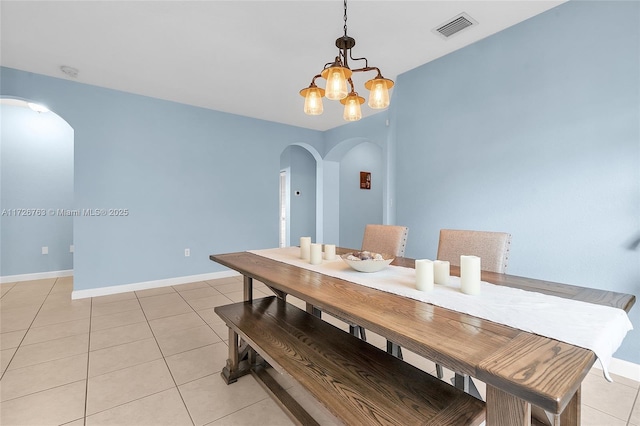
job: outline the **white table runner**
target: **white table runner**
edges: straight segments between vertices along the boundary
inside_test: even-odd
[[[481,318],[592,350],[600,361],[605,378],[612,381],[608,372],[608,368],[614,352],[618,349],[628,331],[634,329],[625,311],[617,308],[568,299],[519,289],[482,282],[480,295],[472,296],[460,292],[460,277],[451,276],[448,285],[436,285],[432,292],[423,292],[415,289],[415,269],[392,265],[377,273],[361,273],[353,270],[337,256],[335,261],[325,261],[319,265],[313,265],[299,258],[300,249],[296,247],[248,251],[254,254],[376,289],[410,298]]]

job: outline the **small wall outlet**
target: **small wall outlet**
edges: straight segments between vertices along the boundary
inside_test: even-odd
[[[74,245],[70,245],[69,251],[70,253],[74,253]]]
[[[184,251],[184,253],[185,257],[189,257],[190,255],[190,249],[188,248],[187,247]]]
[[[41,250],[41,251],[43,255],[47,255],[48,253],[48,248],[47,246],[43,246]]]

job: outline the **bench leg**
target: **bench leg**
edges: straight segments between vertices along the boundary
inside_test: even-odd
[[[366,337],[365,328],[360,326],[358,326],[359,331],[361,340],[365,341],[367,340]]]
[[[366,333],[364,327],[359,326],[350,324],[349,327],[349,333],[354,336],[359,338],[364,341],[366,341]]]
[[[238,378],[250,373],[251,362],[255,362],[255,351],[244,343],[241,343],[237,333],[233,329],[229,328],[229,356],[226,365],[222,370],[221,374],[226,384],[230,384],[236,382]]]
[[[306,305],[306,312],[320,318],[322,317],[322,311],[311,304],[307,302]]]
[[[388,340],[387,341],[387,353],[388,353],[400,359],[403,359],[402,351],[400,346]]]

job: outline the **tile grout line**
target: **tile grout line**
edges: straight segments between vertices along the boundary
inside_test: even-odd
[[[195,426],[195,422],[186,404],[178,386],[173,373],[167,362],[166,358],[160,346],[155,333],[153,329],[149,323],[149,319],[148,319],[143,307],[137,294],[134,292],[147,323],[150,330],[161,354],[162,358],[174,384],[175,388],[179,395],[185,409],[193,425]],[[178,294],[180,293],[171,286],[172,289]],[[181,295],[179,296],[184,300]],[[190,305],[188,306],[193,309]]]
[[[217,337],[217,335],[209,323],[206,322],[200,315],[182,295],[179,291],[174,288],[176,292],[182,299],[193,311],[207,326],[214,333]],[[195,426],[195,422],[193,419],[180,390],[180,389],[175,381],[175,377],[174,379],[173,374],[167,363],[167,368],[168,368],[172,376],[172,378],[176,384],[176,387],[185,407],[186,408],[193,423]],[[207,281],[207,286],[208,284],[209,288],[214,288],[208,283]],[[166,357],[165,359],[165,364],[166,362]],[[217,289],[215,290],[219,292]],[[153,334],[153,329],[152,332]],[[155,337],[155,332],[154,335]],[[211,373],[214,374],[216,373]]]
[[[5,372],[9,371],[8,368],[13,358],[17,353],[18,349],[23,346],[23,342],[26,336],[31,329],[32,325],[46,300],[51,293],[57,282],[60,278],[56,278],[56,280],[42,303],[41,307],[39,308],[34,317],[25,334],[18,345],[15,352],[10,361]],[[26,397],[50,390],[65,386],[69,384],[79,382],[80,380],[77,381],[55,386],[50,388],[37,391],[24,395],[14,398],[9,399],[2,402],[5,402],[17,399]],[[20,369],[16,369],[12,371],[16,371]],[[30,366],[20,367],[25,368]],[[64,359],[63,357],[58,359]],[[4,372],[2,376],[4,378]],[[28,346],[30,345],[25,345]],[[38,364],[33,364],[36,365]]]
[[[0,378],[1,379],[8,370],[9,372],[9,367],[19,348],[23,347],[23,343],[28,333],[32,329],[32,325],[47,299],[52,293],[52,291],[56,284],[59,278],[55,279],[54,283],[45,297],[40,307],[34,316],[32,320],[20,342],[17,347],[15,352],[7,365],[7,367]],[[31,395],[38,394],[38,393],[64,386],[70,384],[68,383],[66,384],[60,385],[47,389],[40,390],[29,394],[7,400],[8,401],[25,397]],[[5,295],[9,293],[15,286],[13,286],[10,290],[5,293]],[[74,381],[70,383],[75,383]]]
[[[256,402],[245,407],[240,408],[222,417],[215,419],[212,421],[204,424],[203,426],[209,425],[219,421],[225,418],[233,415],[251,406],[259,403],[263,401],[264,399]],[[207,326],[217,335],[218,335],[208,322],[200,315],[198,311],[194,308],[189,303],[182,295],[177,289],[176,291],[180,296],[193,310],[200,319],[204,321]],[[208,375],[190,381],[183,384],[183,385],[189,383],[208,377],[216,375],[219,372],[215,372]],[[205,281],[209,287],[217,291],[219,294],[228,298],[225,294],[221,292],[209,283]],[[228,350],[228,342],[225,342],[221,337],[221,343],[225,344]],[[265,399],[269,399],[268,394]],[[231,299],[230,303],[234,303]],[[181,396],[183,395],[179,392]]]
[[[631,407],[631,409],[629,415],[627,419],[627,426],[632,425],[631,422],[631,418],[633,414],[635,408],[637,404],[640,404],[640,387],[638,387],[636,395],[634,402]]]
[[[93,305],[93,296],[90,300],[89,319],[89,334],[87,348],[86,376],[85,391],[85,401],[84,408],[83,425],[86,426],[87,418],[88,401],[89,379],[89,367],[90,357],[91,335],[91,328]]]
[[[191,307],[196,314],[214,333],[220,338],[223,343],[224,339],[219,336],[211,326],[200,314],[189,302],[188,300],[184,299],[184,298],[180,292],[176,290],[187,304]],[[227,296],[221,292],[213,286],[207,281],[203,281],[206,282],[209,287],[217,291],[220,295],[225,297],[230,300],[231,304],[232,303],[234,302]],[[204,308],[207,309],[213,309],[211,308]]]
[[[146,398],[150,396],[158,394],[167,390],[168,389],[164,389],[157,392],[152,393],[130,401],[127,401],[109,408],[91,414],[92,416],[112,409],[118,407]],[[135,298],[139,305],[142,312],[145,317],[145,322],[148,326],[151,332],[153,337],[146,339],[141,340],[147,340],[153,338],[157,345],[161,355],[161,357],[164,361],[164,356],[159,346],[152,329],[149,324],[143,309],[137,296],[134,291]],[[89,373],[89,360],[88,358],[87,367],[87,389],[85,399],[85,414],[84,421],[86,426],[87,412],[88,387]],[[113,371],[117,371],[136,366],[146,363],[146,362],[143,363],[121,368]],[[114,347],[129,344],[127,343],[123,343],[121,344],[107,347],[103,349],[113,348]],[[147,362],[151,362],[159,360],[160,358],[153,360]],[[119,301],[109,302],[112,303],[117,303],[121,301]],[[120,326],[110,327],[111,328],[116,328]],[[123,312],[119,312],[115,314],[122,313]],[[89,349],[89,356],[91,351]],[[93,298],[91,298],[92,302],[93,302]],[[109,372],[103,374],[109,374]],[[133,324],[138,324],[137,322]],[[103,331],[102,329],[98,331]],[[167,365],[168,370],[170,370]],[[166,365],[166,360],[165,363]],[[97,377],[99,376],[94,376]]]
[[[153,338],[157,345],[159,349],[166,366],[170,373],[174,382],[175,387],[179,394],[186,410],[189,415],[192,422],[195,426],[195,423],[188,408],[187,407],[183,397],[172,373],[169,367],[165,357],[160,348],[155,334],[150,324],[143,307],[141,305],[140,298],[135,291],[133,292],[139,304],[145,318],[147,324],[152,333]],[[174,288],[175,292],[187,303],[192,310],[208,327],[210,329],[215,332],[212,328],[210,324],[206,322],[192,306],[188,302],[180,293],[179,291]],[[164,390],[136,399],[139,400],[165,391]],[[117,407],[122,406],[137,400],[129,401],[124,403],[117,405]],[[203,377],[212,376],[216,374],[215,372],[211,374]],[[201,378],[195,379],[185,383],[190,383]],[[208,286],[215,289],[215,287],[208,283],[207,284]],[[112,407],[108,409],[100,411],[103,412],[116,407]],[[228,346],[221,338],[221,342]],[[86,414],[84,420],[86,426]],[[115,301],[112,303],[116,303],[119,301]],[[223,292],[219,294],[224,295]],[[87,379],[87,386],[88,384],[88,377]],[[241,411],[240,409],[235,412]],[[86,410],[86,404],[85,406],[85,412]],[[167,317],[161,317],[164,318],[169,318]],[[162,319],[160,318],[154,318],[157,319]],[[230,301],[232,303],[234,302]],[[87,396],[88,398],[88,393]],[[269,398],[264,398],[267,399]],[[98,413],[93,413],[96,414]]]
[[[93,301],[94,297],[91,297],[91,303],[89,311],[89,341],[87,349],[87,365],[86,386],[85,393],[84,416],[83,420],[84,422],[84,426],[86,426],[87,422],[87,418],[89,397],[89,368],[91,352],[91,323],[93,320]],[[104,410],[96,412],[90,415],[94,415],[126,404],[133,401],[128,401],[126,402]],[[117,328],[118,326],[111,327],[101,330],[97,330],[97,332],[107,330],[110,328]],[[140,300],[139,302],[138,297],[136,294],[136,300],[139,306],[140,304]],[[121,302],[117,300],[109,303],[118,303]],[[144,316],[144,311],[141,305],[140,308]],[[106,348],[112,348],[114,346],[110,346]],[[116,312],[116,314],[123,313],[121,312]],[[114,345],[119,346],[121,345]],[[146,321],[146,315],[145,318]]]
[[[49,291],[45,297],[26,330],[24,335],[16,348],[16,350],[11,357],[6,367],[0,376],[0,381],[3,379],[11,364],[18,351],[22,345],[23,342],[31,328],[42,308],[42,307],[51,293],[52,289],[59,278],[56,278],[54,282]],[[9,289],[5,294],[5,295],[9,293],[17,284],[17,283]]]

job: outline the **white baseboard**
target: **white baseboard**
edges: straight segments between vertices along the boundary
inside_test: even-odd
[[[67,270],[54,271],[35,273],[15,275],[6,276],[0,277],[0,283],[7,283],[27,281],[43,279],[57,278],[71,276],[73,275],[73,269]]]
[[[612,358],[611,362],[609,366],[609,372],[632,380],[640,382],[640,364],[636,364],[632,362],[627,361],[615,358]],[[602,372],[602,369],[599,361],[597,361],[591,369],[596,369]]]
[[[179,277],[159,280],[112,286],[81,290],[73,290],[71,297],[73,299],[78,299],[102,296],[115,294],[163,287],[183,284],[200,281],[217,279],[241,275],[235,271],[222,271],[211,273]]]

